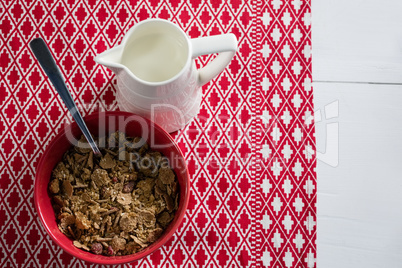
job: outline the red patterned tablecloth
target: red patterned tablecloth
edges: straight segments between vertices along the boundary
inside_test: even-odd
[[[67,120],[67,111],[30,52],[28,42],[39,35],[47,42],[61,68],[76,101],[87,115],[95,110],[116,110],[115,91],[116,81],[112,72],[94,63],[93,56],[120,43],[125,32],[136,22],[152,17],[168,19],[178,24],[191,37],[233,32],[239,40],[239,50],[228,68],[218,77],[203,87],[203,99],[199,116],[182,130],[173,135],[186,157],[191,175],[191,201],[183,223],[174,236],[166,245],[146,258],[126,266],[154,267],[315,267],[316,249],[316,218],[315,209],[316,197],[315,148],[311,77],[311,49],[310,0],[273,0],[269,1],[213,0],[208,1],[158,0],[141,1],[95,0],[82,1],[66,0],[11,1],[5,0],[0,3],[0,208],[0,267],[78,267],[91,265],[72,257],[57,247],[41,226],[33,205],[33,180],[38,159],[51,139]],[[197,59],[197,64],[204,65],[212,56],[205,56]]]

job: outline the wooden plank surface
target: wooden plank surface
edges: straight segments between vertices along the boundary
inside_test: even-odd
[[[402,1],[394,0],[369,1],[361,0],[312,0],[312,21],[313,81],[336,81],[382,83],[402,83]]]
[[[317,148],[318,153],[317,170],[318,185],[317,210],[317,267],[333,268],[380,267],[401,267],[402,261],[402,174],[402,85],[378,85],[339,83],[314,83]],[[338,147],[338,151],[334,151],[333,147]],[[331,143],[336,145],[329,149]]]

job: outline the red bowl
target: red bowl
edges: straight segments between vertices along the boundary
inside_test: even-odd
[[[114,111],[112,112],[105,112],[95,113],[85,117],[84,119],[91,133],[95,136],[102,135],[114,132],[118,130],[125,132],[127,136],[141,136],[147,141],[151,148],[164,154],[169,160],[169,162],[176,174],[180,188],[179,206],[177,211],[173,220],[158,240],[143,250],[134,254],[123,256],[106,256],[96,255],[77,248],[73,245],[72,240],[63,234],[58,228],[55,216],[47,190],[53,168],[61,160],[63,155],[72,145],[70,141],[76,137],[79,139],[81,132],[78,126],[75,122],[65,127],[51,142],[46,149],[39,161],[36,171],[34,190],[34,201],[37,212],[42,223],[45,229],[52,239],[62,248],[73,256],[89,262],[101,264],[119,264],[131,262],[145,257],[159,248],[170,239],[181,223],[185,213],[189,200],[189,193],[190,183],[188,169],[183,155],[180,149],[170,135],[159,126],[148,120],[132,113]]]

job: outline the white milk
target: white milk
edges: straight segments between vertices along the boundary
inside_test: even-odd
[[[187,51],[182,51],[186,49],[179,41],[171,36],[167,33],[152,34],[146,35],[134,40],[125,48],[122,60],[122,64],[127,66],[136,77],[149,82],[159,82],[167,80],[175,76],[185,65],[187,58]]]

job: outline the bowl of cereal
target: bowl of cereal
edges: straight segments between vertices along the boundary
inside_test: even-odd
[[[79,129],[76,123],[67,124],[48,145],[38,163],[35,176],[34,195],[35,206],[45,230],[58,245],[70,254],[85,261],[101,264],[119,264],[131,262],[143,258],[159,248],[170,239],[182,222],[189,200],[189,175],[184,157],[180,149],[169,134],[159,126],[148,120],[132,113],[114,111],[95,113],[85,117],[85,122],[102,152],[102,156],[95,156]]]

